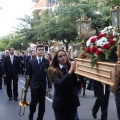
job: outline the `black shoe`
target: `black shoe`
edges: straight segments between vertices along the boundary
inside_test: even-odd
[[[12,97],[9,97],[9,101],[13,100],[12,99]]]
[[[95,112],[94,111],[93,109],[92,111],[92,115],[94,119],[97,119],[97,116]]]
[[[15,99],[13,100],[18,101],[18,98],[16,97],[13,98]]]
[[[3,88],[1,87],[0,87],[1,90]]]
[[[29,114],[29,120],[33,120],[33,115]]]
[[[85,96],[84,94],[83,97],[87,98],[86,94]]]

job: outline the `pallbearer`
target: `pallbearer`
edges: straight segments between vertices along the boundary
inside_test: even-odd
[[[77,86],[77,78],[73,71],[74,67],[74,62],[71,62],[71,65],[67,57],[67,55],[65,51],[64,50],[60,50],[56,52],[52,61],[52,63],[49,69],[48,70],[48,77],[52,82],[53,83],[55,88],[53,102],[53,107],[55,115],[55,120],[74,120],[77,109],[77,108],[80,104],[78,96],[76,95],[75,86],[76,84]]]

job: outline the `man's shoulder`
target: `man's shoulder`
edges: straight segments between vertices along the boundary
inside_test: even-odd
[[[33,62],[32,63],[36,61],[36,58],[33,58],[29,60],[29,62]]]

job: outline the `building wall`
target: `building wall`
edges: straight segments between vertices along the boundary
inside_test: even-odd
[[[33,12],[39,12],[37,13],[41,14],[41,12],[47,9],[49,9],[54,5],[56,4],[56,0],[31,0],[36,3],[35,4],[33,7]]]

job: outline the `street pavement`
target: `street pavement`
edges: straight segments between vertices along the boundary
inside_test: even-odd
[[[19,116],[19,110],[20,108],[19,103],[21,95],[22,87],[24,87],[25,78],[24,77],[20,77],[19,80],[19,88],[18,93],[19,91],[19,98],[18,96],[19,101],[13,101],[15,100],[9,101],[6,92],[6,87],[3,83],[3,88],[4,89],[0,90],[0,120],[28,120],[29,111],[29,107],[26,107],[25,111],[25,115],[23,116]],[[92,108],[94,104],[96,98],[94,96],[93,91],[86,90],[86,92],[87,98],[86,98],[81,95],[79,97],[81,104],[80,108],[79,106],[78,108],[78,112],[80,120],[94,120],[91,113]],[[111,92],[110,97],[110,98],[108,110],[108,120],[118,120],[117,117],[116,108],[115,103],[114,96]],[[52,107],[52,99],[49,99],[47,96],[46,99],[46,108],[44,118],[43,120],[55,120],[54,115],[54,113]],[[100,109],[97,115],[97,120],[100,120],[101,112],[101,110]],[[30,89],[29,92],[27,94],[27,100],[30,101]],[[37,109],[36,112],[34,116],[34,120],[36,120],[37,116]],[[53,95],[54,87],[51,92],[52,96]],[[23,112],[23,108],[22,106],[22,110]]]

